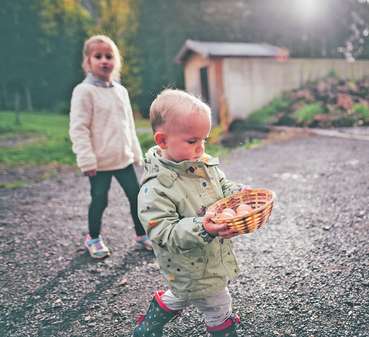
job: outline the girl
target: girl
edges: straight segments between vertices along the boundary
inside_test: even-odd
[[[93,258],[103,258],[110,255],[110,251],[105,244],[101,235],[101,221],[104,211],[108,204],[108,193],[113,175],[117,180],[129,199],[131,214],[135,225],[136,241],[140,248],[151,250],[152,246],[137,215],[137,198],[139,186],[133,164],[142,165],[142,154],[135,130],[133,115],[127,90],[118,82],[121,68],[121,59],[117,46],[109,37],[102,35],[96,35],[85,41],[83,52],[83,61],[82,66],[86,75],[85,80],[74,88],[71,101],[70,126],[70,136],[77,159],[77,164],[85,176],[89,176],[91,199],[88,212],[88,228],[89,232],[84,241],[86,247]]]

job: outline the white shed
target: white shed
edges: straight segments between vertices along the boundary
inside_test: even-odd
[[[185,90],[201,98],[209,104],[213,112],[214,122],[227,127],[230,121],[236,118],[245,118],[247,114],[260,107],[261,104],[265,104],[264,95],[265,86],[263,82],[262,72],[256,72],[252,70],[256,64],[260,63],[261,68],[266,60],[270,63],[277,63],[288,58],[288,50],[267,44],[217,42],[210,42],[187,40],[176,57],[176,62],[184,65]]]

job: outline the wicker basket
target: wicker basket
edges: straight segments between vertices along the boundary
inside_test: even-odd
[[[241,234],[254,232],[256,230],[267,223],[271,214],[275,198],[275,194],[273,191],[265,189],[247,189],[240,192],[238,192],[230,196],[217,201],[208,208],[208,212],[214,212],[216,215],[211,219],[216,223],[227,223],[229,227]],[[220,215],[225,208],[231,208],[234,210],[242,203],[251,206],[253,210],[244,215],[236,216],[232,218],[224,218]]]

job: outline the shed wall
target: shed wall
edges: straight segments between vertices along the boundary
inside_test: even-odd
[[[222,93],[223,89],[223,81],[222,77],[223,73],[222,68],[222,63],[223,59],[216,58],[212,59],[206,58],[201,56],[197,54],[193,54],[186,63],[184,71],[185,83],[185,87],[187,91],[193,94],[198,97],[201,97],[201,88],[200,69],[203,67],[207,67],[208,73],[209,97],[209,102],[207,102],[210,106],[213,112],[213,117],[215,122],[219,122],[217,116],[219,109],[219,98]]]
[[[357,61],[353,63],[349,63],[344,60],[336,59],[290,59],[285,62],[278,62],[274,59],[268,58],[263,59],[259,58],[224,58],[223,66],[224,93],[231,119],[238,118],[244,118],[252,112],[267,104],[274,98],[278,96],[285,91],[298,88],[308,81],[316,80],[325,76],[334,69],[338,77],[348,79],[359,79],[369,74],[369,61]]]

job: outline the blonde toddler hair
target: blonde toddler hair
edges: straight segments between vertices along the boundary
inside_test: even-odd
[[[153,132],[155,133],[158,129],[160,127],[166,124],[169,125],[174,122],[176,117],[193,112],[202,112],[207,113],[210,117],[211,111],[209,106],[196,97],[182,90],[176,89],[165,89],[155,98],[150,107],[150,120]]]
[[[120,52],[117,46],[111,38],[105,35],[94,35],[87,39],[84,44],[83,51],[83,58],[82,67],[86,75],[90,70],[88,62],[88,58],[92,52],[92,48],[93,44],[100,43],[105,43],[110,46],[112,50],[115,63],[113,71],[113,79],[120,81],[120,73],[122,65]]]

